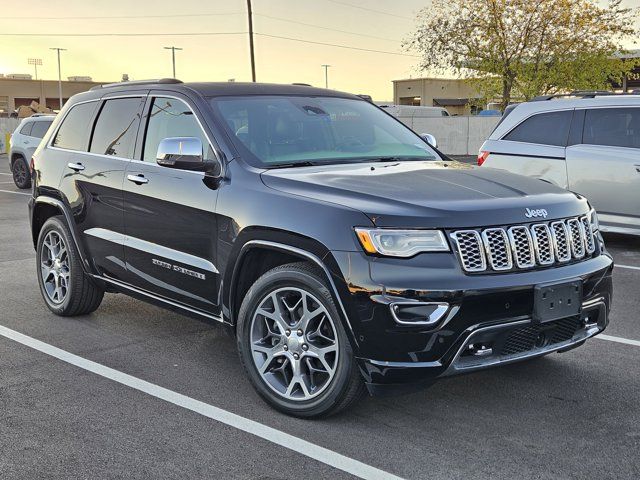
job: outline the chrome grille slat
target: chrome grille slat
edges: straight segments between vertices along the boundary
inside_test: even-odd
[[[483,240],[485,252],[490,265],[495,271],[509,270],[513,268],[512,255],[508,236],[503,228],[491,228],[483,231],[481,235]]]
[[[582,259],[593,254],[596,250],[596,242],[587,216],[527,225],[518,225],[480,229],[457,230],[451,233],[459,257],[463,268],[466,272],[475,273],[487,271],[501,272],[528,269],[540,266],[547,266]]]
[[[484,250],[481,246],[482,242],[480,234],[474,230],[462,230],[454,232],[453,236],[458,250],[458,253],[462,261],[463,268],[468,272],[478,272],[486,270],[486,260]]]

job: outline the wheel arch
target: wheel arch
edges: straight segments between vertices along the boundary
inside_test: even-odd
[[[254,237],[246,239],[237,250],[234,261],[229,263],[223,284],[223,293],[224,311],[230,323],[235,326],[237,322],[237,315],[244,295],[255,281],[264,273],[274,267],[285,264],[303,261],[313,265],[318,268],[319,272],[326,282],[335,302],[346,330],[354,346],[357,346],[357,340],[350,323],[347,309],[339,288],[341,275],[336,274],[339,269],[329,250],[316,240],[283,232],[279,232],[278,238]]]
[[[37,241],[43,225],[51,217],[59,215],[63,216],[72,235],[72,239],[79,253],[82,260],[81,264],[85,272],[89,273],[88,264],[83,246],[79,240],[72,215],[67,206],[60,200],[50,196],[40,195],[34,199],[31,217],[31,228],[34,247],[37,248]]]

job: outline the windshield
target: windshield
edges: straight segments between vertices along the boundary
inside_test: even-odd
[[[419,136],[367,101],[333,97],[269,96],[251,96],[247,97],[215,97],[211,99],[212,107],[220,117],[241,154],[251,165],[262,167],[295,166],[393,160],[438,160],[438,156]]]

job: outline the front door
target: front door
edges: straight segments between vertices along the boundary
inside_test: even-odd
[[[219,314],[218,288],[220,275],[216,265],[217,224],[215,210],[218,191],[206,182],[204,173],[159,166],[156,161],[158,146],[161,140],[171,137],[196,137],[201,139],[206,159],[213,159],[213,152],[208,138],[196,117],[195,109],[186,98],[155,96],[148,100],[143,122],[146,126],[139,159],[131,162],[128,167],[124,184],[125,220],[126,239],[125,250],[128,283],[154,295],[215,315]]]

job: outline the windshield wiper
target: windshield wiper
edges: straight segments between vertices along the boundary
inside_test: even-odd
[[[284,168],[303,167],[316,166],[320,164],[315,162],[309,161],[299,161],[301,162],[279,163],[270,165],[265,168],[271,169]]]

